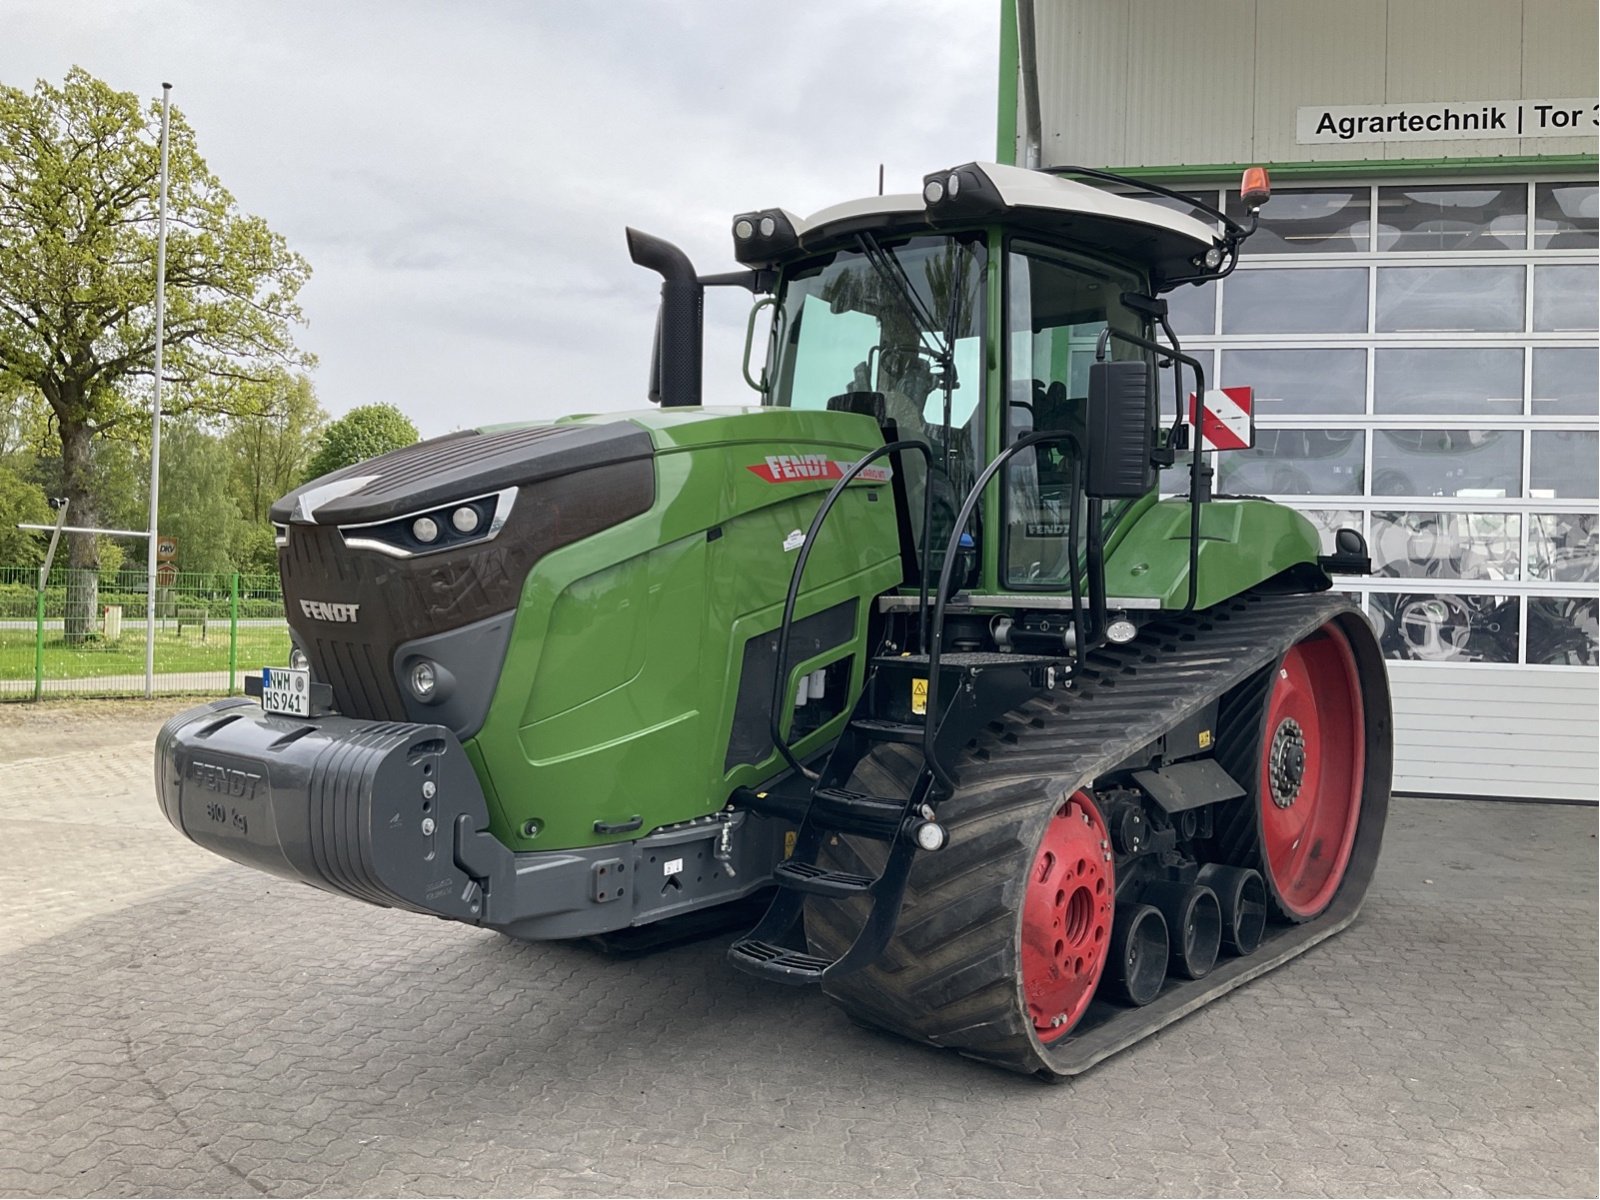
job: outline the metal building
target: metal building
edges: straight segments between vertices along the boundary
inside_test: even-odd
[[[1245,165],[1269,166],[1275,193],[1235,275],[1170,297],[1177,332],[1223,385],[1254,385],[1259,429],[1256,449],[1219,456],[1219,491],[1272,496],[1300,508],[1327,531],[1346,524],[1365,530],[1377,574],[1342,583],[1361,598],[1391,660],[1397,723],[1397,788],[1411,792],[1595,800],[1600,684],[1596,583],[1600,385],[1597,381],[1597,12],[1594,0],[1021,0],[1004,5],[999,144],[1001,161],[1107,168],[1227,203]]]

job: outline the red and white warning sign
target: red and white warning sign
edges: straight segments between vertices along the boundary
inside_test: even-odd
[[[1196,415],[1196,396],[1191,392],[1189,399],[1191,424],[1200,423],[1200,449],[1207,451],[1246,449],[1254,445],[1253,387],[1228,387],[1206,390],[1202,415]]]

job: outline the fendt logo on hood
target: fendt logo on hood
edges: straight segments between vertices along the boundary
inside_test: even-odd
[[[339,623],[355,623],[358,618],[359,604],[329,602],[303,599],[299,602],[303,613],[309,618],[323,621]]]

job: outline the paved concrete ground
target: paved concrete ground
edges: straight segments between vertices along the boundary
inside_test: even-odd
[[[577,945],[521,945],[485,932],[363,906],[229,865],[191,846],[165,825],[151,796],[149,747],[166,704],[0,706],[0,985],[0,1194],[757,1195],[1067,1196],[1083,1194],[1596,1195],[1596,814],[1594,809],[1399,800],[1378,878],[1362,919],[1347,933],[1065,1086],[1054,1088],[855,1028],[815,993],[763,986],[724,965],[721,939],[633,960],[608,959]]]

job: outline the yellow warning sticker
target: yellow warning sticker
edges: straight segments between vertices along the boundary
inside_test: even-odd
[[[913,678],[911,682],[911,708],[914,715],[925,715],[927,710],[928,688],[928,679]]]
[[[784,858],[791,857],[793,853],[797,838],[797,831],[786,831],[784,838]]]
[[[1211,730],[1201,730],[1198,735],[1198,745],[1200,749],[1204,749],[1208,748],[1212,745],[1213,737]]]

